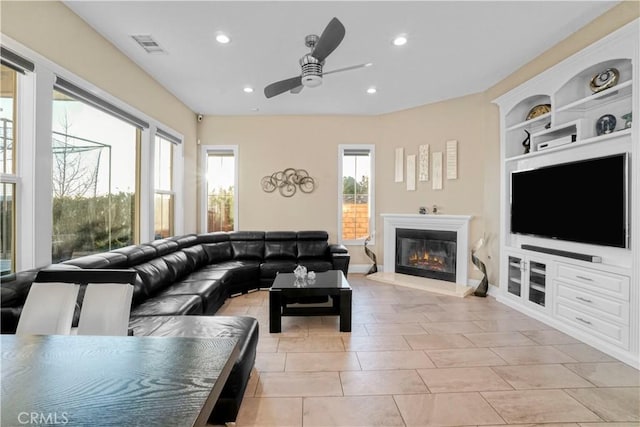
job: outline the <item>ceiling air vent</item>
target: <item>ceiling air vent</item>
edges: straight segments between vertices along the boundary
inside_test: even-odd
[[[167,54],[154,39],[149,35],[133,35],[131,36],[147,53],[154,54]]]

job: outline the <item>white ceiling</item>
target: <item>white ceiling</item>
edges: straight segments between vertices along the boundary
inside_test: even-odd
[[[617,1],[350,1],[331,2],[327,1],[66,1],[65,4],[196,113],[218,115],[333,114],[376,115],[484,91],[615,5]],[[306,88],[298,95],[287,93],[266,100],[262,89],[271,82],[300,75],[298,59],[309,51],[304,45],[304,37],[309,34],[320,34],[332,17],[336,17],[346,26],[346,35],[342,43],[326,60],[324,71],[370,62],[374,66],[325,76],[323,85],[317,88]],[[136,34],[150,34],[168,54],[147,54],[130,36]],[[394,47],[390,41],[399,33],[407,34],[409,41],[404,47]],[[218,44],[214,37],[222,30],[233,39],[227,46]],[[374,85],[378,91],[375,95],[366,94],[366,89]],[[256,88],[252,94],[243,93],[243,88],[248,85]]]

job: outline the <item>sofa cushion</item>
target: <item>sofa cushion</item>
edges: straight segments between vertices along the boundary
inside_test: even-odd
[[[232,251],[231,246],[229,242],[222,242],[218,243],[206,243],[202,245],[207,255],[209,264],[227,261],[232,258]]]
[[[175,251],[178,249],[178,243],[168,238],[166,239],[159,239],[151,242],[143,244],[149,246],[156,248],[158,256],[162,256]]]
[[[128,263],[128,259],[125,254],[114,252],[105,252],[103,253],[93,254],[65,261],[60,264],[78,266],[76,267],[91,269],[120,268],[126,267]]]
[[[161,290],[173,283],[175,279],[175,275],[162,258],[156,258],[145,263],[138,265],[132,267],[139,275],[144,291],[147,296],[152,296]],[[134,287],[134,300],[136,300],[136,291]]]
[[[283,259],[296,259],[297,255],[297,232],[265,232],[265,243],[264,260]]]
[[[264,257],[264,242],[265,232],[253,231],[239,231],[237,232],[230,232],[229,235],[232,247],[233,259],[238,260],[262,260]]]
[[[185,276],[189,273],[194,270],[194,264],[189,260],[187,256],[184,252],[179,250],[175,252],[165,255],[161,257],[166,263],[169,268],[173,274],[175,280],[179,280]]]
[[[207,233],[197,235],[196,244],[209,243],[213,243],[226,242],[230,240],[229,233],[225,232],[213,232]]]
[[[182,251],[186,254],[188,261],[192,266],[192,270],[196,270],[201,268],[209,263],[209,259],[207,253],[204,248],[202,244],[198,244],[193,246],[182,249]]]
[[[155,247],[144,245],[132,245],[127,247],[119,248],[111,252],[124,254],[127,258],[127,267],[129,267],[143,263],[149,261],[157,256],[157,251]]]
[[[294,261],[286,260],[272,260],[262,263],[260,266],[260,275],[261,279],[267,278],[274,279],[278,273],[290,273],[294,271],[298,264]]]
[[[176,242],[178,245],[178,249],[181,249],[192,246],[192,245],[196,244],[197,240],[197,235],[195,234],[189,234],[187,235],[170,237],[169,239]]]
[[[131,317],[142,316],[155,316],[178,315],[195,315],[203,313],[202,299],[196,295],[163,295],[153,297],[148,299],[141,304],[131,309]]]
[[[303,241],[298,241],[297,245],[298,253],[298,258],[299,260],[315,258],[315,259],[319,258],[322,259],[327,257],[327,253],[328,245],[327,241],[315,240],[305,240]]]
[[[204,314],[208,312],[209,307],[217,306],[216,302],[219,300],[223,291],[221,281],[219,280],[189,280],[175,283],[161,292],[158,296],[173,295],[196,295],[200,297],[202,301],[203,309]]]
[[[193,272],[185,277],[182,281],[212,280],[217,280],[221,282],[223,286],[227,284],[231,278],[231,273],[227,269],[223,268],[215,268],[220,264],[215,264],[209,267],[213,268],[204,268]]]

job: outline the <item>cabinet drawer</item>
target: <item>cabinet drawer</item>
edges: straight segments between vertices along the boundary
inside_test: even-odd
[[[558,300],[556,304],[556,315],[561,318],[565,319],[573,326],[593,334],[602,338],[625,349],[629,349],[629,327],[625,325],[620,325],[600,319],[584,312],[570,303],[565,303],[564,300]]]
[[[557,277],[561,279],[567,279],[577,283],[598,294],[606,295],[621,299],[625,301],[629,300],[629,277],[580,268],[565,264],[558,263],[557,268]]]
[[[611,299],[599,296],[580,290],[562,282],[556,281],[557,297],[564,298],[582,307],[599,317],[600,314],[605,317],[625,325],[629,325],[629,302]]]

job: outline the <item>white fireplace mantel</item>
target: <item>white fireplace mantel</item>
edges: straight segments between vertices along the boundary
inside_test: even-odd
[[[469,244],[469,224],[472,217],[468,215],[412,214],[381,214],[384,224],[384,260],[383,269],[385,273],[393,273],[395,268],[396,248],[396,228],[405,228],[423,230],[453,231],[457,233],[456,272],[456,284],[466,286],[468,282]]]

